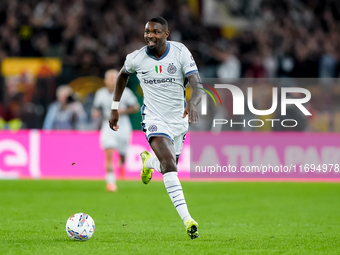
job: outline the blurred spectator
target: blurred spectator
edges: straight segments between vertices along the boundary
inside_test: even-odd
[[[277,65],[278,65],[277,61],[277,57],[274,56],[271,49],[267,46],[268,47],[263,47],[262,52],[263,62],[263,66],[265,70],[265,77],[272,78],[277,77]]]
[[[234,50],[235,52],[235,47],[233,47],[222,40],[217,43],[216,44],[216,48],[211,48],[211,52],[215,59],[216,59],[221,62],[217,67],[217,77],[219,78],[234,79],[240,78],[241,72],[241,65],[239,60],[236,56]]]
[[[43,125],[43,129],[51,130],[52,129],[65,130],[69,130],[80,129],[82,124],[85,122],[87,117],[84,109],[81,103],[77,101],[73,93],[72,88],[67,85],[63,85],[57,88],[57,101],[50,105]]]
[[[264,78],[266,74],[266,71],[264,65],[263,60],[259,54],[252,54],[250,58],[250,61],[249,66],[245,73],[245,77],[250,78]]]
[[[8,99],[7,104],[5,104],[2,108],[0,105],[0,130],[6,129],[9,130],[18,130],[22,128],[23,124],[23,123],[20,118],[20,112],[22,108],[22,100],[23,94],[19,93],[17,93]]]
[[[325,42],[324,47],[324,51],[322,55],[320,60],[319,71],[319,77],[324,78],[334,78],[337,76],[337,72],[338,64],[336,56],[336,51],[333,45],[329,42]]]

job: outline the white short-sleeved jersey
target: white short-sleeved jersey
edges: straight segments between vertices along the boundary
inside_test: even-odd
[[[103,118],[102,128],[110,125],[108,121],[110,119],[111,111],[111,105],[113,97],[113,93],[112,93],[105,87],[97,90],[97,91],[94,97],[93,104],[93,108],[102,108]],[[137,97],[133,93],[129,88],[125,88],[119,103],[119,108],[123,110],[127,109],[129,107],[133,106],[138,103]],[[119,117],[119,130],[115,132],[116,131],[110,130],[114,133],[119,133],[117,134],[121,135],[123,131],[125,133],[130,134],[132,130],[132,126],[130,120],[129,115],[125,114],[121,114]]]
[[[110,129],[108,120],[109,120],[111,112],[111,105],[113,98],[113,93],[110,93],[108,89],[105,87],[100,89],[96,92],[93,104],[93,108],[101,108],[103,115],[103,120],[101,128],[101,139],[100,137],[101,144],[104,149],[109,148],[114,148],[118,149],[121,155],[125,155],[128,147],[128,144],[132,130],[132,126],[128,115],[120,115],[119,122],[119,131],[114,131]],[[130,89],[126,87],[123,93],[120,101],[119,108],[124,110],[138,103],[137,97],[134,94]]]
[[[101,108],[105,121],[109,120],[111,112],[111,106],[113,98],[113,93],[110,93],[108,89],[105,87],[98,89],[97,91],[94,98],[93,107],[96,108]],[[119,108],[124,110],[138,103],[138,101],[136,97],[132,91],[128,88],[126,87],[123,93],[120,101]],[[119,125],[122,127],[126,125],[131,125],[130,123],[129,116],[127,115],[120,115],[119,121]]]
[[[163,56],[158,59],[149,53],[146,46],[127,55],[124,65],[126,72],[130,74],[136,72],[138,78],[144,94],[144,103],[142,110],[143,119],[163,121],[169,124],[176,123],[178,124],[188,122],[187,116],[185,119],[182,118],[185,106],[185,88],[187,81],[187,77],[193,73],[198,72],[196,64],[189,50],[182,43],[169,41],[167,43],[167,49]]]

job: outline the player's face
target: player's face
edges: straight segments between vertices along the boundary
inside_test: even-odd
[[[110,73],[110,72],[105,75],[105,79],[104,81],[106,85],[110,92],[111,93],[113,92],[115,87],[117,76],[118,75],[114,73]]]
[[[169,35],[169,31],[166,30],[161,24],[154,22],[148,22],[145,27],[144,37],[145,41],[147,44],[148,50],[157,50],[161,48],[165,43],[167,38]]]

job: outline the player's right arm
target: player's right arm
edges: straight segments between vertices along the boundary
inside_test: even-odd
[[[101,95],[101,90],[98,90],[95,94],[92,107],[91,113],[92,119],[97,119],[101,117],[102,113],[101,98],[100,93]]]
[[[117,125],[119,119],[118,106],[116,107],[114,107],[114,103],[120,101],[122,95],[125,88],[127,84],[128,80],[130,74],[126,72],[125,67],[123,67],[120,71],[118,75],[114,92],[113,101],[114,102],[113,104],[109,121],[110,128],[115,131],[117,131],[119,129],[119,125]]]

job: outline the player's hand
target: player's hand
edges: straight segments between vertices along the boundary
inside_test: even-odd
[[[111,113],[109,121],[110,128],[115,131],[117,131],[119,129],[119,125],[117,125],[119,119],[119,115],[118,110],[111,110]]]
[[[188,114],[188,121],[191,123],[196,124],[198,122],[199,118],[198,112],[195,105],[193,104],[189,101],[187,104],[182,118],[185,118]]]

